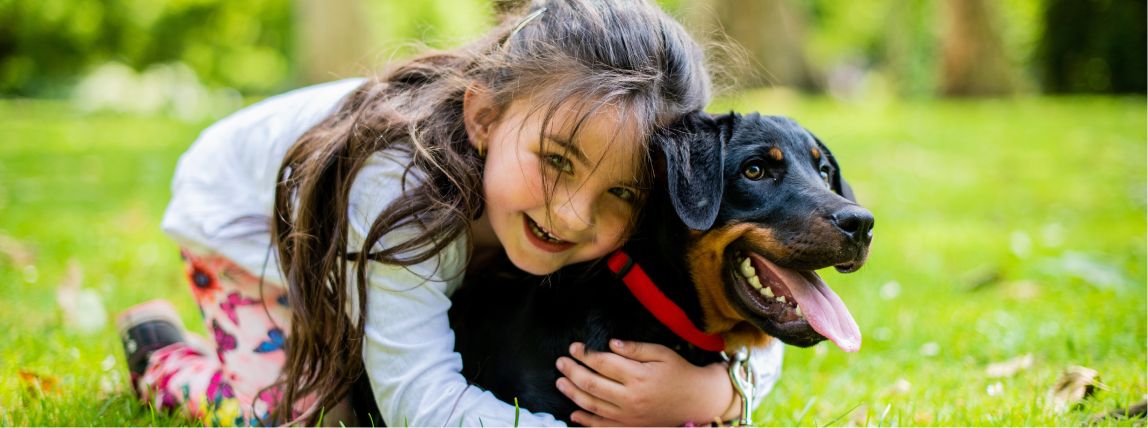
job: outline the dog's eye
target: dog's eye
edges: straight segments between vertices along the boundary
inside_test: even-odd
[[[832,188],[832,186],[829,169],[827,166],[823,166],[820,171],[820,175],[827,187]]]
[[[752,161],[745,164],[743,168],[743,175],[747,178],[751,180],[759,180],[765,177],[765,169],[760,161]]]

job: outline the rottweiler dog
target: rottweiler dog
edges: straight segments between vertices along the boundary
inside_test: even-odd
[[[703,365],[722,360],[721,351],[766,344],[772,337],[802,348],[829,339],[848,352],[861,346],[861,333],[844,303],[813,271],[832,266],[842,272],[853,272],[864,264],[872,238],[873,215],[856,203],[830,150],[812,134],[790,119],[752,114],[711,115],[696,112],[655,136],[658,164],[654,187],[632,236],[607,262],[569,266],[545,278],[523,274],[504,260],[505,266],[472,276],[452,298],[451,325],[456,334],[456,349],[464,359],[464,376],[507,402],[517,398],[521,407],[565,419],[578,407],[554,387],[559,374],[554,364],[573,341],[582,341],[590,351],[607,351],[609,338],[664,344],[694,364]]]

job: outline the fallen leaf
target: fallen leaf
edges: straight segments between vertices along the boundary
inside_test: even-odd
[[[1144,418],[1148,413],[1148,400],[1144,400],[1125,408],[1121,408],[1110,411],[1097,414],[1092,417],[1090,422],[1094,424],[1104,422],[1108,419],[1117,419]]]
[[[1099,375],[1097,371],[1083,366],[1070,366],[1065,370],[1049,393],[1051,406],[1051,410],[1056,413],[1061,413],[1079,404],[1085,399],[1093,395],[1096,389],[1108,389],[1099,380]]]
[[[1010,377],[1021,371],[1025,370],[1032,366],[1033,362],[1033,358],[1032,354],[1025,354],[1025,355],[1013,358],[1006,361],[989,364],[986,369],[986,373],[988,377],[993,378]]]
[[[43,375],[27,370],[20,369],[18,373],[21,383],[32,395],[42,396],[48,394],[60,395],[60,391],[58,387],[60,381],[57,377],[49,375]]]
[[[25,266],[33,264],[35,260],[33,252],[24,244],[18,240],[9,236],[0,234],[0,254],[4,255],[11,260],[12,264],[16,266]]]

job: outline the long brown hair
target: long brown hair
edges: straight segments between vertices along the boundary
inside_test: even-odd
[[[686,112],[703,108],[710,100],[710,85],[700,48],[683,28],[648,0],[538,0],[505,13],[501,24],[477,41],[451,51],[426,53],[355,89],[329,117],[303,135],[288,152],[282,164],[275,197],[273,233],[292,308],[292,328],[287,340],[282,396],[274,420],[291,419],[293,402],[314,395],[316,409],[330,409],[346,394],[352,381],[363,372],[362,343],[364,334],[368,260],[402,266],[428,261],[469,230],[469,223],[482,213],[482,158],[469,142],[463,122],[463,94],[474,84],[486,88],[500,113],[514,100],[540,94],[553,101],[539,107],[545,126],[563,101],[578,99],[622,107],[645,135]],[[348,210],[351,185],[369,155],[382,150],[401,150],[412,158],[403,179],[403,200],[390,205],[375,219],[361,248],[348,248]],[[385,248],[378,248],[379,239],[393,231],[415,226],[422,234]],[[319,412],[310,412],[307,423],[313,423]],[[355,320],[346,311],[355,302]],[[347,276],[354,266],[354,281]]]

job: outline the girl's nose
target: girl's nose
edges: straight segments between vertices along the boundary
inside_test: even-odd
[[[557,233],[580,233],[590,229],[593,225],[595,198],[592,197],[591,193],[583,189],[569,194],[565,200],[555,201],[553,213]],[[562,236],[566,239],[576,239],[576,236]]]

